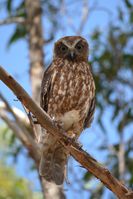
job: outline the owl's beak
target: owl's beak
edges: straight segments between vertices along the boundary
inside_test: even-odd
[[[71,51],[70,54],[71,59],[74,59],[75,57],[75,52],[73,51]]]

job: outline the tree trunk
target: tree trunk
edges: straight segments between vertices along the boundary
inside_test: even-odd
[[[26,1],[27,21],[28,39],[29,46],[30,60],[30,72],[31,84],[33,99],[37,101],[39,103],[40,90],[40,86],[43,72],[44,61],[42,60],[44,59],[43,44],[42,26],[41,19],[41,13],[42,15],[41,9],[40,0],[33,1],[31,0],[26,0],[25,3]]]
[[[43,73],[44,59],[44,55],[43,48],[44,42],[42,30],[42,24],[41,20],[42,14],[41,4],[40,0],[33,1],[31,0],[25,0],[25,4],[27,17],[26,21],[27,21],[28,42],[29,46],[30,60],[30,74],[32,93],[33,98],[38,104],[40,100],[39,98],[40,94],[40,87]],[[57,186],[54,184],[47,182],[42,178],[40,177],[41,184],[43,193],[45,199],[65,199],[65,196],[61,187]],[[36,133],[39,134],[40,128],[36,128],[38,132]]]

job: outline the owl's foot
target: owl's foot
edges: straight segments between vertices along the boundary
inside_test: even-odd
[[[78,145],[79,149],[82,149],[83,145],[82,143],[78,141],[78,142],[75,143]]]
[[[77,136],[76,135],[72,130],[70,130],[67,132],[67,136],[71,139],[75,141]]]
[[[63,131],[64,123],[60,121],[55,119],[56,118],[52,118],[54,125],[60,129],[62,129]]]
[[[75,143],[77,147],[78,145],[79,150],[80,149],[84,146],[78,141],[77,142],[78,136],[77,138],[77,134],[72,131],[69,130],[66,134],[66,135],[68,138],[68,142],[74,144]]]

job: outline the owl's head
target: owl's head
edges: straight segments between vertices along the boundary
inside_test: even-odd
[[[70,61],[87,61],[88,59],[88,44],[86,40],[83,37],[79,36],[68,36],[60,39],[55,43],[54,48],[54,59],[58,58],[67,59]]]

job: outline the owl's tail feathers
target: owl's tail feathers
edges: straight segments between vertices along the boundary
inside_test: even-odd
[[[59,143],[56,142],[54,147],[54,145],[51,146],[51,144],[47,149],[45,148],[42,152],[41,159],[39,167],[39,173],[41,177],[42,175],[45,179],[46,180],[50,182],[54,182],[55,184],[59,185],[63,184],[65,177],[66,170],[67,158],[68,157],[66,149]]]

